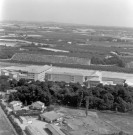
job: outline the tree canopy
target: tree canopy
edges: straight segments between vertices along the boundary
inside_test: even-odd
[[[116,86],[110,85],[104,85],[100,84],[96,87],[88,88],[86,86],[82,86],[78,83],[70,83],[68,84],[64,82],[54,82],[48,81],[44,82],[36,81],[37,82],[33,81],[24,80],[22,79],[17,82],[13,80],[9,82],[11,86],[18,90],[16,93],[12,93],[9,97],[9,101],[18,100],[22,101],[24,105],[28,104],[28,105],[34,102],[39,100],[43,102],[47,105],[53,104],[56,103],[61,105],[65,105],[73,107],[84,107],[92,109],[105,110],[116,110],[121,112],[125,112],[132,111],[133,109],[133,88],[126,85],[122,86],[123,85],[114,85]]]

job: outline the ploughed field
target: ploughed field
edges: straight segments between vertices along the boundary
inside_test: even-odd
[[[0,109],[0,135],[15,135],[7,120],[6,119],[3,114],[1,108]]]

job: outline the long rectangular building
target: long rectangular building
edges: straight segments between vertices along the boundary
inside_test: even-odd
[[[102,76],[100,71],[88,70],[84,70],[71,68],[67,68],[53,67],[50,71],[46,72],[45,79],[49,81],[63,81],[67,83],[73,82],[71,83],[77,83],[84,84],[84,82],[88,82],[86,83],[88,86],[89,87],[93,87],[99,84],[100,83],[102,83]]]
[[[44,81],[45,77],[45,73],[53,67],[46,65],[44,66],[27,66],[23,67],[25,66],[21,66],[17,67],[19,66],[14,66],[8,67],[1,69],[1,75],[7,75],[11,78],[13,79],[13,78],[17,80],[21,79],[22,78],[31,80],[35,80],[35,81],[37,80]]]
[[[74,83],[80,82],[78,83],[83,84],[84,84],[85,81],[89,87],[93,87],[101,83],[104,85],[114,85],[118,84],[123,85],[125,83],[126,83],[130,86],[133,86],[133,74],[123,73],[118,72],[100,71],[93,70],[81,69],[72,68],[58,67],[53,66],[51,70],[47,71],[46,74],[45,78],[50,81],[63,81],[67,83],[73,82]]]
[[[122,84],[126,83],[130,86],[133,86],[133,74],[121,73],[117,72],[101,71],[92,70],[73,68],[60,67],[45,65],[43,66],[28,66],[24,67],[20,66],[14,66],[3,68],[1,70],[1,75],[9,75],[10,78],[14,78],[17,80],[21,79],[22,78],[33,80],[37,80],[42,81],[46,80],[51,81],[63,81],[67,83],[73,82],[74,83],[80,83],[81,85],[85,83],[88,87],[94,87],[101,83],[105,85],[114,85],[119,84],[124,85]]]

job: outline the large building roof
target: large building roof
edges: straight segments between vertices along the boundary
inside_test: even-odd
[[[43,66],[37,66],[33,65],[31,66],[14,66],[6,67],[3,69],[10,71],[19,71],[31,73],[40,73],[44,71],[46,71],[52,67],[47,65]]]
[[[114,72],[106,71],[101,71],[102,73],[102,77],[111,78],[123,79],[127,79],[125,80],[129,79],[133,79],[133,74],[129,73],[131,74],[127,73]]]
[[[94,73],[94,70],[88,70],[80,69],[72,68],[58,67],[53,66],[51,70],[52,71],[47,71],[49,72],[53,73],[51,72],[56,73],[64,74],[62,73],[71,74],[75,75],[73,74],[77,75],[90,76]]]
[[[103,77],[110,78],[125,79],[125,80],[130,79],[130,80],[132,79],[133,81],[133,74],[125,73],[115,72],[107,71],[103,71],[89,70],[85,69],[71,68],[59,67],[53,66],[51,70],[52,72],[63,73],[63,72],[75,74],[82,74],[84,76],[99,76],[101,75]]]
[[[60,71],[62,72],[51,71],[46,72],[49,74],[56,74],[60,75],[58,74],[63,75],[70,75],[79,76],[83,76],[82,73],[73,73],[67,72],[63,71],[65,72]]]
[[[27,66],[26,69],[29,73],[40,73],[47,70],[51,68],[51,66],[46,65],[44,66]]]
[[[59,114],[54,111],[49,111],[51,112],[46,112],[42,114],[40,114],[40,116],[49,120],[50,121],[56,120],[57,119],[61,117]]]

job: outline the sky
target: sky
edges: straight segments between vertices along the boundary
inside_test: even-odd
[[[0,0],[0,21],[5,20],[29,21],[54,22],[72,23],[79,24],[95,25],[110,26],[118,26],[133,27],[133,0]]]

